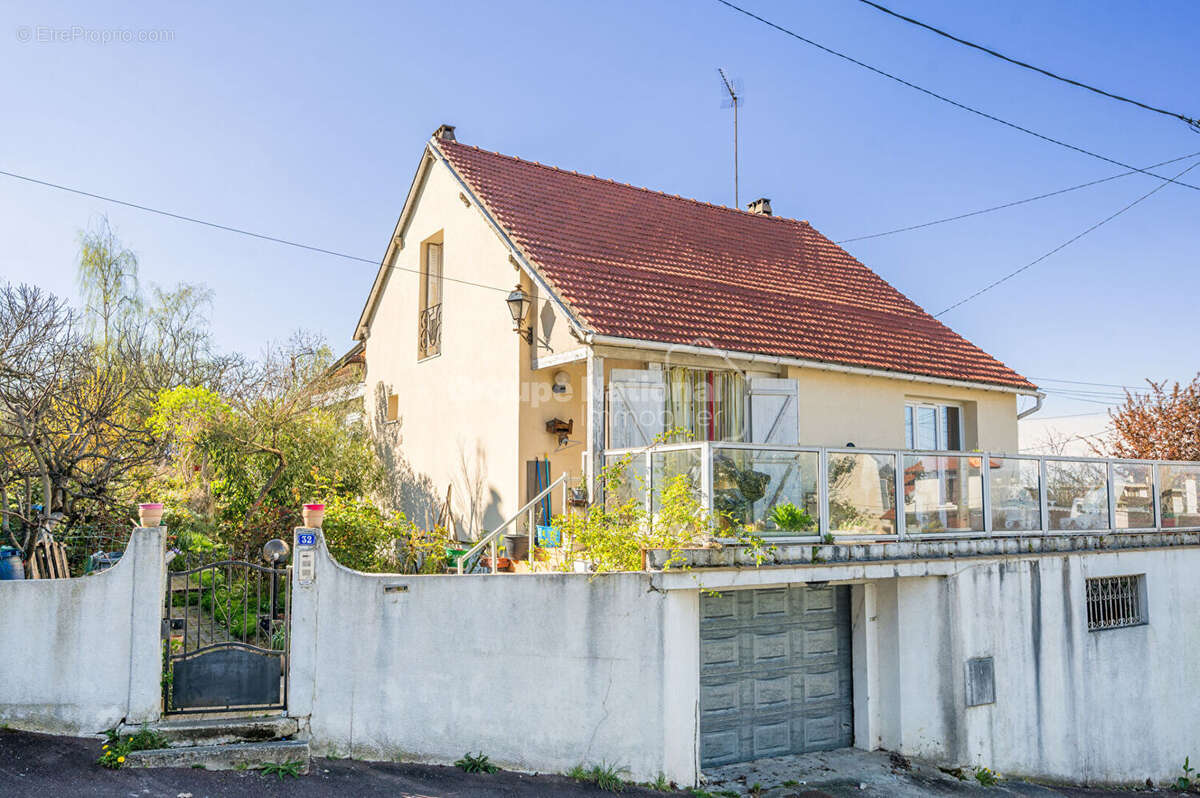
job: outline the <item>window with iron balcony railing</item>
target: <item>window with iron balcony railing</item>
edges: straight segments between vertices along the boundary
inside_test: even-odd
[[[442,307],[440,303],[425,308],[420,311],[418,329],[418,355],[419,359],[431,357],[440,353],[442,321],[441,314]]]

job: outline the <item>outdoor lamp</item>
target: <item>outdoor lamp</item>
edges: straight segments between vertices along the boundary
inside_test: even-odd
[[[263,547],[263,558],[272,563],[277,563],[288,556],[289,548],[288,544],[284,541],[280,539],[273,539],[266,542]]]
[[[532,329],[523,329],[523,324],[532,303],[527,295],[518,284],[508,296],[506,301],[514,323],[514,331],[519,333],[528,342],[532,343]]]

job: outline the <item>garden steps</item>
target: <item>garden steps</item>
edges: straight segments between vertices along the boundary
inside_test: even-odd
[[[124,763],[128,767],[200,767],[213,770],[236,769],[255,769],[267,764],[297,763],[301,772],[307,772],[310,756],[309,745],[306,737],[297,719],[283,716],[237,716],[213,717],[209,716],[164,720],[147,726],[167,740],[168,747],[129,752]],[[134,735],[142,726],[124,726],[118,731],[123,735]]]
[[[150,729],[166,737],[172,747],[179,747],[272,741],[293,738],[300,730],[298,721],[294,718],[281,716],[202,718],[193,717],[162,721],[149,725]],[[136,733],[141,726],[123,726],[118,732],[123,735]]]
[[[301,763],[297,772],[304,773],[308,771],[310,756],[308,740],[274,740],[261,742],[214,745],[194,745],[161,749],[152,749],[132,752],[127,755],[125,766],[149,768],[169,767],[180,768],[199,767],[212,770],[255,769],[267,764]]]

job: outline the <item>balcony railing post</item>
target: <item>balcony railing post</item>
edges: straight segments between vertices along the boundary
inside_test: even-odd
[[[1156,530],[1161,532],[1162,528],[1161,491],[1161,485],[1160,466],[1157,462],[1151,465],[1152,473],[1152,510],[1154,514],[1153,524]]]
[[[1043,534],[1048,534],[1050,529],[1049,518],[1048,485],[1048,473],[1044,456],[1038,456],[1039,468],[1039,502],[1040,524]]]
[[[713,470],[712,466],[713,448],[711,442],[707,441],[702,443],[701,454],[701,472],[702,490],[701,502],[711,520],[713,513]]]
[[[906,536],[906,512],[904,500],[904,459],[903,454],[899,449],[892,453],[894,460],[894,495],[893,502],[896,521],[896,535],[902,541]]]
[[[990,452],[984,451],[980,463],[981,497],[983,529],[986,536],[993,536],[993,518],[991,510],[991,492],[990,488],[991,462]],[[969,467],[969,457],[966,461]]]
[[[829,507],[828,460],[828,450],[822,447],[818,453],[818,509],[819,513],[818,524],[818,532],[822,539],[831,534],[831,521]]]
[[[1112,460],[1108,460],[1106,464],[1107,505],[1108,519],[1108,529],[1114,531],[1117,529],[1116,509],[1116,499],[1114,491],[1114,464]]]
[[[645,472],[643,503],[648,523],[653,527],[653,493],[656,482],[654,477],[652,448],[639,456],[644,458],[644,474]]]

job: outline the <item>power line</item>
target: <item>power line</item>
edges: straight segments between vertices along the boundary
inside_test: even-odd
[[[951,305],[934,316],[939,317],[956,308],[972,300],[1043,261],[1133,208],[1159,191],[1174,180],[1164,178],[1162,182],[1151,190],[1104,219],[1094,224],[1080,233],[1029,263],[994,281],[981,289]],[[1200,159],[1177,174],[1179,178],[1200,164]]]
[[[959,44],[972,48],[1009,63],[1038,73],[1064,83],[1087,90],[1102,96],[1182,121],[1194,130],[1200,133],[1200,121],[1184,114],[1159,108],[1058,74],[1049,70],[1013,58],[988,47],[980,45],[959,37],[933,26],[897,12],[870,0],[860,0],[862,3],[898,19],[925,29]]]
[[[828,47],[758,15],[727,0],[715,0],[725,6],[804,43],[931,97],[960,109],[1053,144],[1123,168],[1148,175],[1199,191],[1200,186],[1175,180],[1134,166],[1038,132],[950,98],[866,63],[846,54]]]
[[[1069,187],[978,210],[873,234],[838,240],[834,243],[843,244],[882,237],[899,233],[912,231],[976,216],[1021,205],[1075,191],[1139,173],[1144,170],[1132,170]],[[1200,156],[1200,151],[1147,166],[1145,171]]]
[[[1116,388],[1134,390],[1133,386],[1118,384],[1095,382],[1038,377],[1031,377],[1031,379],[1041,382],[1064,383],[1073,385],[1094,386]],[[1136,390],[1145,390],[1140,388]]]
[[[303,243],[185,215],[141,204],[91,192],[0,169],[0,175],[54,189],[107,202],[182,221],[313,252],[364,263],[379,267],[379,261]],[[508,294],[513,289],[490,285],[443,275],[442,280],[455,283],[488,289]],[[390,271],[400,271],[420,275],[421,270],[391,265],[386,268]]]

